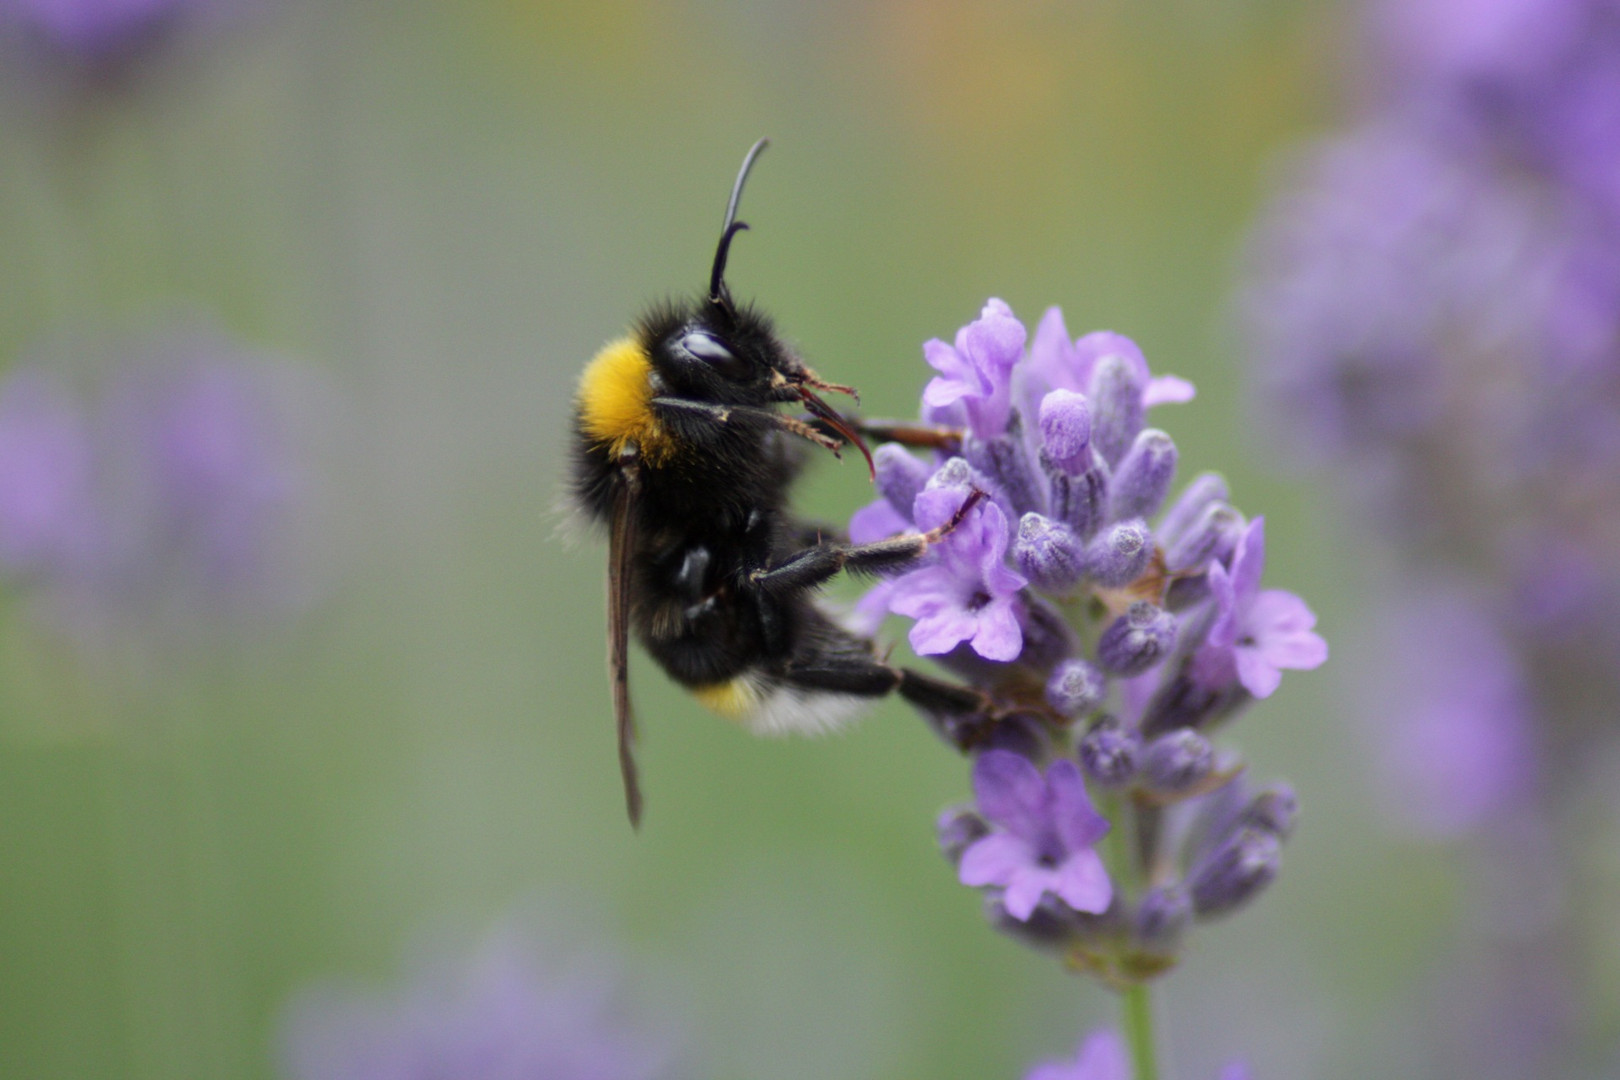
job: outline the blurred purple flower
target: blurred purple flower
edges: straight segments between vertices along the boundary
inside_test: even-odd
[[[981,500],[955,529],[933,548],[934,562],[894,579],[888,605],[892,612],[917,619],[908,636],[914,649],[921,655],[943,655],[966,641],[981,658],[1006,662],[1016,658],[1022,646],[1018,594],[1027,580],[1004,564],[1010,534],[1005,515],[992,500]],[[947,523],[970,495],[962,488],[934,488],[918,496],[915,506],[917,528],[927,531]]]
[[[1398,599],[1383,605],[1359,679],[1370,686],[1365,696],[1374,726],[1371,730],[1387,795],[1384,800],[1401,823],[1429,836],[1456,836],[1497,821],[1531,792],[1537,766],[1532,724],[1533,714],[1520,662],[1477,597],[1460,588],[1424,583],[1402,587]]]
[[[1076,912],[1099,913],[1107,909],[1113,890],[1095,845],[1109,830],[1109,823],[1094,810],[1086,794],[1078,764],[1065,758],[1052,762],[1044,776],[1027,758],[1006,750],[989,750],[980,755],[973,768],[973,785],[979,808],[995,829],[963,850],[958,877],[964,885],[1002,887],[1006,911],[1017,920],[1027,920],[1044,894],[1051,892]]]
[[[1004,433],[1012,408],[1012,369],[1022,357],[1027,332],[1005,303],[994,298],[988,301],[977,320],[958,330],[954,346],[933,338],[923,346],[926,362],[940,373],[924,388],[924,405],[934,409],[947,409],[960,404],[965,413],[968,428],[980,439],[989,439]]]
[[[110,348],[110,371],[97,401],[83,407],[65,383],[42,365],[25,364],[0,381],[0,571],[10,571],[69,625],[86,631],[128,619],[179,618],[284,610],[307,601],[309,588],[300,533],[311,526],[311,489],[302,462],[309,453],[311,386],[290,383],[286,372],[211,333],[184,331],[145,340],[125,340]],[[73,352],[94,351],[80,342]]]
[[[1124,1041],[1112,1029],[1101,1029],[1088,1036],[1081,1044],[1073,1061],[1056,1061],[1043,1063],[1026,1074],[1025,1080],[1132,1080],[1132,1071]],[[1221,1072],[1219,1080],[1250,1080],[1251,1074],[1245,1065],[1234,1063]]]
[[[1073,1061],[1055,1061],[1043,1063],[1026,1074],[1025,1080],[1131,1080],[1132,1073],[1124,1041],[1112,1029],[1102,1029],[1091,1034],[1082,1042]]]
[[[66,389],[45,371],[19,371],[0,381],[0,569],[18,574],[46,573],[82,562],[98,542],[92,517],[93,454],[85,417]]]
[[[1282,668],[1311,670],[1327,660],[1327,643],[1312,630],[1316,617],[1299,597],[1282,590],[1259,590],[1264,563],[1264,517],[1257,517],[1249,524],[1233,555],[1230,573],[1217,562],[1208,569],[1209,586],[1215,602],[1216,617],[1205,640],[1194,657],[1191,669],[1194,680],[1206,689],[1222,689],[1237,681],[1256,698],[1269,697],[1280,684]]]
[[[624,1004],[622,981],[609,964],[578,956],[547,956],[532,937],[509,929],[493,935],[471,956],[421,972],[411,984],[392,991],[371,991],[330,986],[304,990],[289,1004],[281,1037],[283,1074],[290,1080],[647,1080],[668,1076],[673,1047],[668,1036],[632,1016]]]

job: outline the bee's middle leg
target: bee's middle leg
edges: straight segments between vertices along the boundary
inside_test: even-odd
[[[904,534],[887,539],[859,545],[825,544],[808,547],[775,566],[755,571],[750,576],[750,583],[767,592],[788,592],[806,589],[821,584],[845,569],[869,573],[898,569],[919,558],[957,527],[976,504],[984,498],[983,492],[973,491],[948,522],[926,532]]]

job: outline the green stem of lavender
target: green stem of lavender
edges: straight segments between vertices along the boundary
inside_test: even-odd
[[[1127,1044],[1132,1063],[1134,1080],[1158,1080],[1155,1046],[1153,1011],[1150,984],[1138,983],[1129,987],[1123,994],[1123,1025]]]

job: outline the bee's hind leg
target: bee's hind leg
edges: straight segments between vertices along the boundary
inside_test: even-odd
[[[932,731],[964,753],[980,746],[995,726],[997,709],[992,699],[978,690],[925,675],[911,669],[891,666],[875,660],[842,660],[789,665],[781,674],[785,683],[802,690],[877,698],[895,692],[920,712]]]

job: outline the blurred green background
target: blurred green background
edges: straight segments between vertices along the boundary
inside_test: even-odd
[[[950,336],[996,294],[1032,326],[1047,304],[1061,303],[1073,332],[1110,327],[1138,339],[1156,370],[1192,378],[1200,396],[1161,418],[1180,444],[1184,471],[1225,470],[1243,510],[1269,520],[1270,580],[1307,598],[1332,644],[1351,620],[1361,566],[1327,513],[1333,495],[1284,480],[1244,394],[1244,362],[1223,325],[1240,243],[1279,150],[1332,122],[1343,39],[1330,6],[1257,0],[763,4],[466,0],[460,4],[280,4],[204,48],[149,58],[115,86],[7,85],[0,137],[0,365],[68,326],[137,324],[181,307],[315,371],[331,389],[331,435],[320,448],[322,601],[247,636],[85,650],[38,619],[15,589],[0,605],[0,1072],[5,1077],[269,1078],[279,1010],[300,985],[335,974],[389,981],[424,932],[486,925],[533,901],[587,913],[606,944],[677,996],[700,1075],[717,1079],[1015,1077],[1115,1015],[1112,997],[991,932],[934,847],[933,815],[968,792],[965,766],[895,702],[847,735],[820,741],[757,741],[704,713],[637,656],[648,820],[637,837],[623,820],[603,665],[603,544],[559,539],[558,499],[572,383],[585,360],[649,301],[702,287],[729,182],[752,139],[773,137],[749,190],[730,275],[830,379],[857,384],[871,413],[910,414],[926,375],[920,342]],[[1161,1000],[1174,1077],[1203,1077],[1240,1054],[1265,1078],[1408,1076],[1421,1029],[1422,976],[1445,945],[1461,871],[1443,852],[1390,841],[1369,798],[1355,718],[1336,709],[1332,666],[1295,676],[1230,734],[1263,778],[1290,778],[1305,809],[1281,879],[1257,906],[1198,934]],[[809,512],[841,518],[870,497],[861,468],[825,462],[802,491]]]

